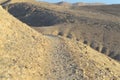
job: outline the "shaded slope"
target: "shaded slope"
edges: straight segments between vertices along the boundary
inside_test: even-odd
[[[97,13],[93,12],[94,13],[84,10],[73,10],[66,8],[62,7],[64,6],[59,6],[52,4],[48,3],[38,2],[39,3],[35,2],[37,3],[21,3],[11,4],[9,7],[9,12],[16,17],[24,22],[26,22],[28,24],[33,23],[29,21],[31,21],[32,20],[28,18],[32,17],[33,19],[34,20],[32,21],[37,20],[36,23],[34,22],[34,25],[41,26],[41,25],[38,25],[38,20],[39,22],[39,24],[41,23],[45,24],[46,22],[46,25],[50,25],[49,24],[47,21],[54,24],[50,24],[52,25],[55,24],[64,23],[68,22],[73,23],[77,21],[77,22],[86,23],[87,20],[88,22],[93,24],[94,26],[94,22],[95,24],[97,20],[101,26],[105,21],[109,23],[111,25],[110,23],[113,22],[119,24],[120,18],[118,18],[115,16],[113,16],[102,14]],[[41,17],[43,21],[44,22],[40,21],[39,20],[40,20]],[[22,12],[19,11],[23,10],[22,11]],[[53,21],[56,20],[56,22]],[[29,25],[32,26],[32,25],[33,24]],[[35,17],[37,16],[38,18]],[[18,12],[20,13],[17,13]],[[99,17],[100,16],[102,17]],[[34,19],[35,18],[37,19]]]
[[[1,15],[0,22],[0,49],[0,75],[1,80],[9,80],[7,79],[16,80],[50,80],[68,80],[75,80],[73,79],[82,80],[101,80],[106,79],[104,80],[116,79],[120,80],[120,72],[119,67],[120,69],[120,64],[104,55],[101,54],[97,52],[83,44],[79,42],[69,40],[65,38],[56,37],[50,36],[43,36],[42,34],[38,33],[30,28],[26,25],[14,18],[5,11],[0,7],[0,17]]]
[[[67,13],[63,13],[56,11],[48,9],[44,7],[38,7],[32,4],[28,3],[15,3],[17,4],[10,5],[9,10],[9,12],[19,19],[23,22],[24,22],[31,26],[48,26],[62,23],[66,22],[70,22],[69,18],[67,21],[67,17],[68,19],[70,15],[71,17],[71,15]]]

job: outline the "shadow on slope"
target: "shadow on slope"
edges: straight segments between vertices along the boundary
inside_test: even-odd
[[[68,19],[66,19],[71,17],[71,15],[67,13],[63,13],[51,10],[43,7],[39,7],[34,5],[30,3],[16,3],[14,4],[9,5],[9,10],[8,10],[11,14],[19,19],[23,22],[31,26],[49,26],[62,23],[67,22],[73,22],[71,21]]]

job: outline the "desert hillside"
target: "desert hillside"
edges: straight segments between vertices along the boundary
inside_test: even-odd
[[[88,46],[79,41],[73,40],[58,36],[48,35],[44,35],[40,33],[37,32],[25,24],[16,19],[1,7],[0,8],[0,56],[0,80],[119,80],[120,78],[120,64],[114,60],[94,50]]]
[[[55,3],[56,5],[63,6],[67,8],[75,7],[86,6],[91,6],[102,5],[106,5],[103,3],[87,3],[81,2],[71,3],[63,1]]]
[[[104,5],[94,6],[96,5],[90,6],[72,6],[71,8],[79,10],[83,10],[90,11],[97,13],[105,14],[112,15],[119,17],[120,17],[120,13],[118,12],[120,12],[119,7],[120,9],[120,4],[114,4],[112,5]]]
[[[114,59],[118,61],[120,61],[120,19],[120,10],[119,12],[120,5],[105,5],[81,6],[72,6],[68,8],[69,7],[60,6],[53,4],[42,2],[26,3],[22,2],[24,3],[18,3],[10,4],[8,10],[11,14],[23,22],[32,27],[36,30],[44,34],[49,35],[53,35],[58,36],[58,35],[69,38],[69,39],[73,39],[77,41],[80,41],[94,49],[99,52],[109,56]]]
[[[78,3],[73,3],[73,6],[89,6],[102,5],[106,5],[103,3],[88,3],[80,2],[76,2]]]

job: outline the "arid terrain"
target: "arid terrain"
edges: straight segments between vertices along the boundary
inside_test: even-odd
[[[60,3],[62,4],[58,3],[58,5],[54,4],[47,3],[41,2],[37,3],[33,2],[35,3],[16,3],[10,4],[8,11],[14,16],[23,22],[34,28],[36,30],[44,34],[51,35],[59,35],[70,38],[75,39],[78,41],[80,40],[81,41],[96,50],[111,57],[111,58],[115,59],[119,61],[120,59],[120,17],[120,9],[119,11],[120,5],[99,5],[87,6],[89,5],[83,6],[74,6],[74,4],[70,6],[64,8],[64,6],[60,6],[63,4],[64,5],[68,5],[68,3]]]
[[[87,5],[89,4],[83,5],[78,5],[66,3],[57,3],[55,4],[43,2],[37,2],[33,0],[13,0],[8,4],[3,7],[3,9],[0,5],[0,64],[0,80],[120,80],[120,22],[120,5],[111,5],[99,4]],[[4,2],[1,2],[1,6],[2,4]]]

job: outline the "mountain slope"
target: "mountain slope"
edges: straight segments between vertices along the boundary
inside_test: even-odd
[[[16,80],[50,80],[78,80],[101,80],[105,79],[106,80],[115,79],[119,80],[120,78],[120,64],[104,55],[101,54],[80,42],[78,42],[64,38],[53,36],[45,36],[35,31],[25,24],[16,19],[0,7],[0,17],[1,15],[0,22],[0,50],[0,78],[2,80],[9,80],[7,79]]]
[[[89,5],[88,8],[89,10],[87,10],[86,11],[87,7],[83,6],[84,7],[78,7],[81,9],[71,9],[65,8],[62,6],[58,6],[53,4],[40,2],[41,3],[21,3],[11,4],[8,11],[14,16],[23,22],[34,28],[36,28],[34,29],[43,33],[43,34],[60,35],[61,35],[68,38],[76,39],[77,41],[81,40],[84,44],[86,41],[86,44],[90,46],[94,49],[104,54],[109,56],[114,59],[120,61],[120,38],[120,26],[119,21],[120,23],[120,19],[118,16],[109,14],[105,12],[104,13],[99,9],[109,10],[112,6],[114,9],[113,8],[114,13],[119,14],[117,9],[115,10],[115,7],[111,5],[104,5],[104,8],[101,8],[101,6],[96,6],[96,10],[95,10],[91,8],[95,6],[91,6],[90,5],[90,9],[89,9]],[[108,7],[109,9],[107,9]],[[95,11],[92,11],[93,10]]]

